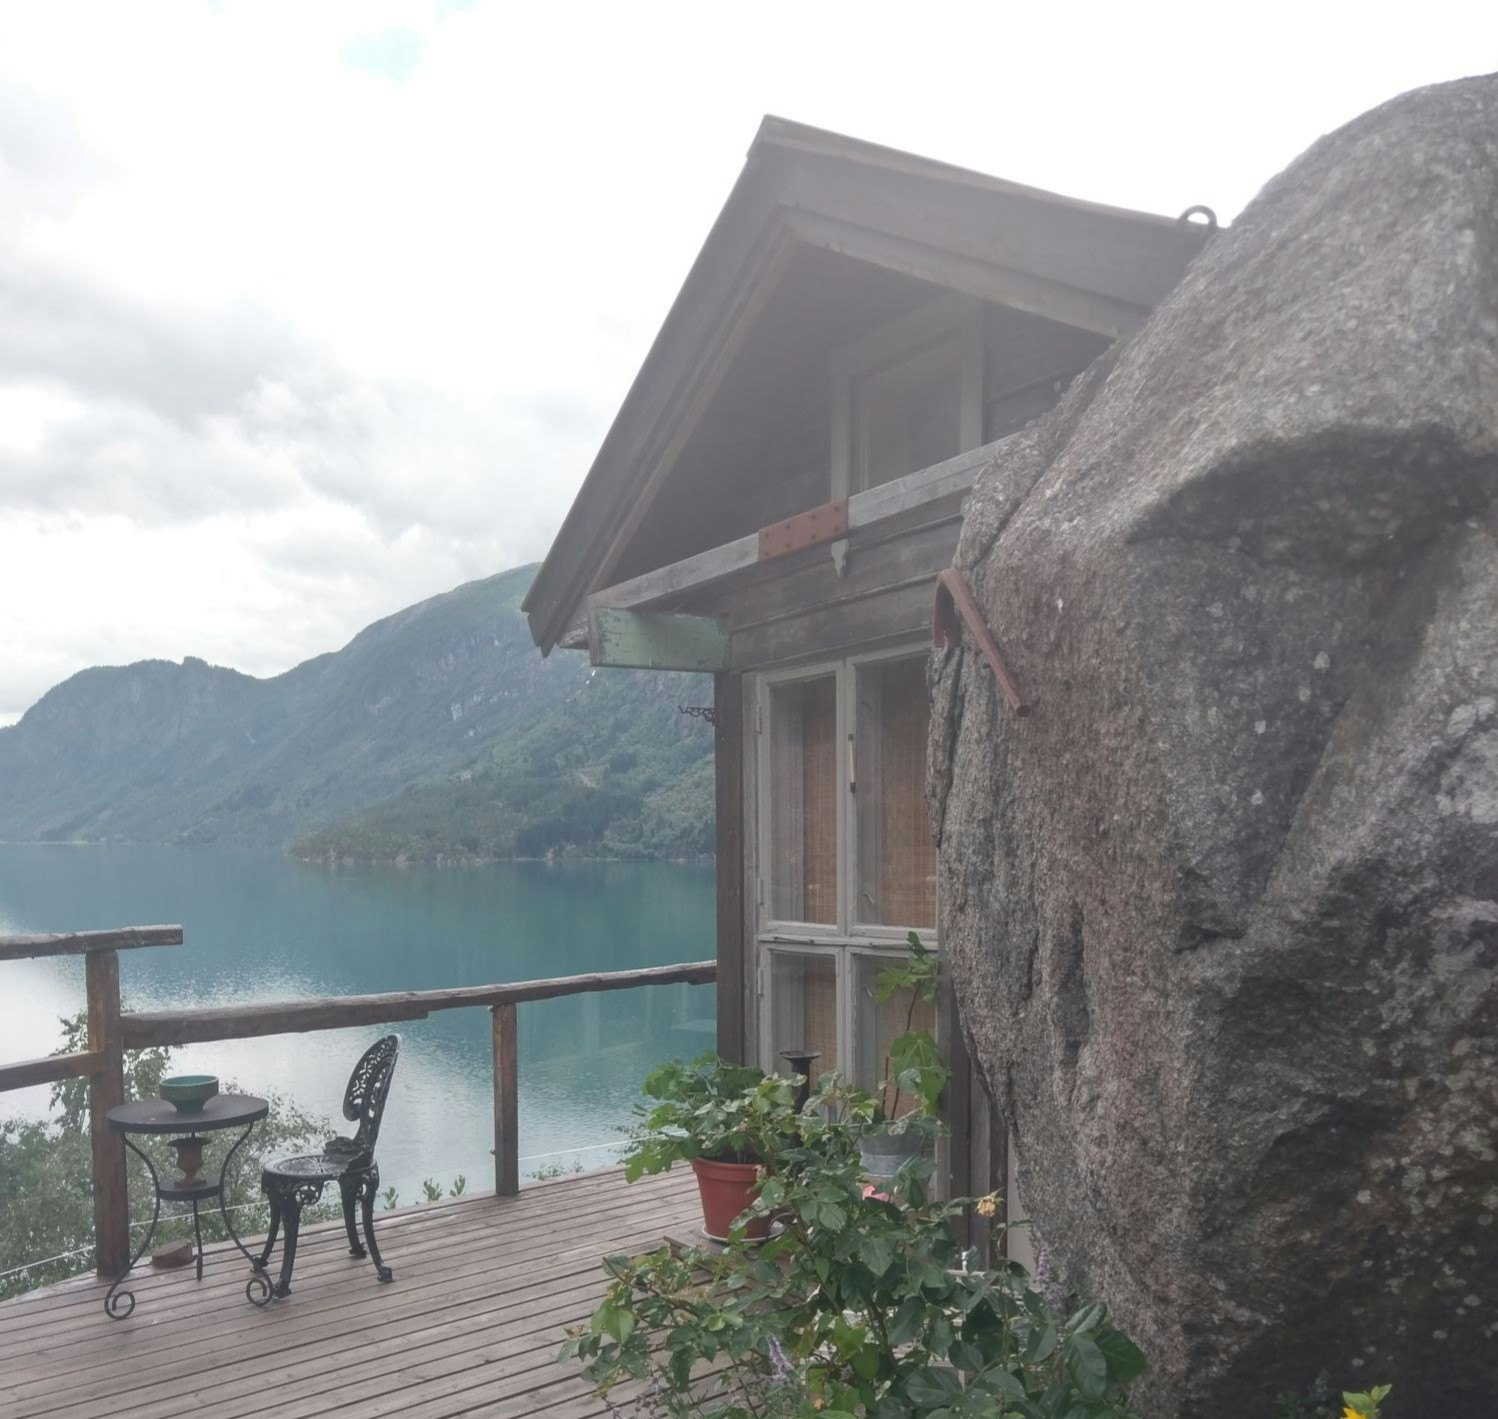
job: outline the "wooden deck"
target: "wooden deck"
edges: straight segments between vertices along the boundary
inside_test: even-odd
[[[244,1299],[248,1267],[228,1245],[208,1248],[201,1285],[190,1270],[138,1273],[136,1313],[119,1323],[103,1314],[104,1283],[83,1277],[0,1305],[0,1415],[5,1419],[143,1419],[147,1416],[211,1415],[218,1419],[276,1414],[277,1419],[482,1416],[500,1419],[539,1414],[549,1419],[585,1419],[607,1412],[574,1367],[555,1363],[565,1327],[588,1317],[605,1284],[599,1261],[606,1252],[649,1250],[701,1221],[693,1181],[685,1169],[627,1187],[618,1168],[528,1187],[515,1197],[477,1196],[377,1217],[382,1253],[397,1275],[394,1284],[378,1285],[370,1262],[349,1257],[341,1224],[303,1231],[292,1295],[261,1310]]]

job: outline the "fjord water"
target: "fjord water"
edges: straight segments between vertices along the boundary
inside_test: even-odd
[[[712,868],[658,863],[507,863],[461,868],[322,868],[272,852],[139,846],[0,845],[0,934],[181,922],[185,945],[120,952],[126,1008],[145,1010],[479,984],[710,959],[715,948]],[[312,1112],[337,1121],[348,1070],[362,1049],[389,1029],[401,1033],[403,1049],[380,1140],[381,1180],[398,1188],[403,1202],[418,1201],[423,1177],[446,1183],[461,1172],[474,1190],[493,1187],[490,1012],[479,1007],[393,1025],[192,1045],[172,1052],[174,1072],[212,1072],[255,1094],[272,1091]],[[714,1044],[714,988],[671,985],[537,1002],[519,1006],[521,1172],[609,1163],[644,1073],[663,1058],[694,1056]],[[58,1018],[84,1005],[82,962],[74,957],[0,964],[0,1060],[17,1060],[47,1053],[59,1043]],[[43,1116],[49,1091],[41,1088],[0,1096],[0,1115]]]

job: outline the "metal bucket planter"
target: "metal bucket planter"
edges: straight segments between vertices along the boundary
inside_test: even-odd
[[[897,1128],[879,1127],[867,1131],[858,1139],[861,1161],[865,1174],[872,1179],[892,1179],[902,1165],[913,1159],[934,1156],[934,1138],[930,1133],[918,1128]]]

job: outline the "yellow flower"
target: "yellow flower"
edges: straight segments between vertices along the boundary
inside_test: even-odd
[[[991,1194],[978,1200],[976,1207],[977,1212],[984,1217],[994,1217],[998,1209],[997,1198]]]
[[[1373,1419],[1373,1415],[1349,1405],[1345,1407],[1343,1419]]]

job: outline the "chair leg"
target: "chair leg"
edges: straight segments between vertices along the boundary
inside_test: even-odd
[[[391,1268],[383,1264],[375,1238],[374,1227],[374,1199],[375,1185],[373,1181],[366,1181],[360,1190],[360,1199],[364,1237],[370,1255],[376,1268],[378,1280],[383,1283],[393,1281],[394,1274]]]
[[[279,1278],[274,1288],[274,1296],[282,1299],[290,1293],[296,1253],[302,1204],[301,1200],[294,1192],[284,1199],[284,1244]]]
[[[280,1190],[272,1185],[262,1183],[268,1199],[270,1210],[269,1223],[265,1245],[258,1259],[254,1264],[256,1270],[263,1271],[267,1268],[274,1249],[281,1226],[283,1210]]]
[[[340,1187],[343,1216],[349,1244],[349,1255],[362,1259],[366,1254],[366,1249],[360,1242],[356,1226],[355,1213],[358,1191],[358,1187],[347,1180],[340,1180]]]

